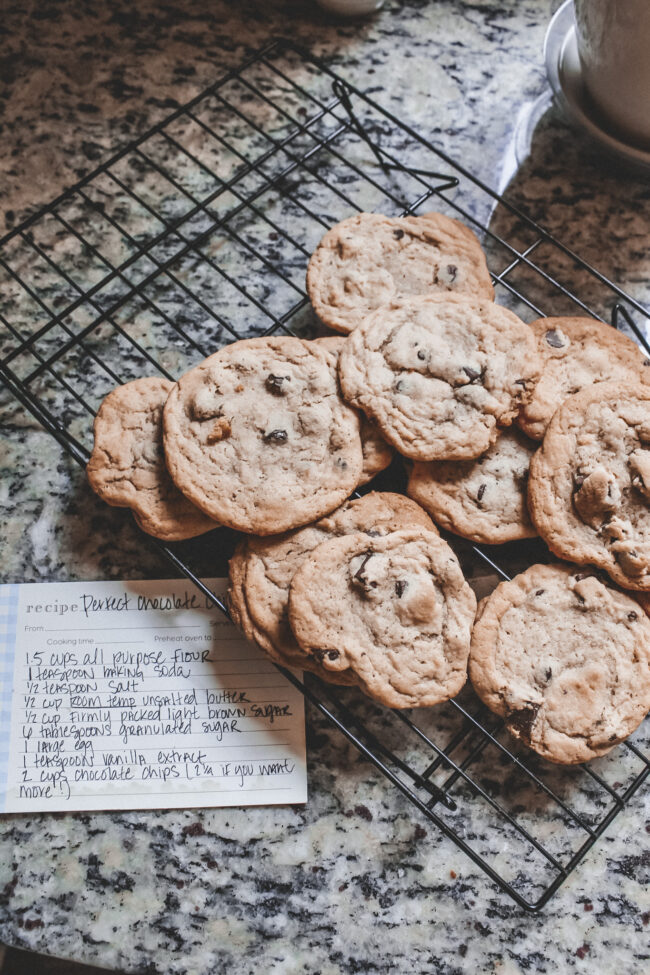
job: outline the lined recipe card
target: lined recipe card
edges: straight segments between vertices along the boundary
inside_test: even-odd
[[[305,746],[304,697],[188,580],[158,581],[24,584],[0,586],[0,812],[136,809],[301,803],[307,799]],[[218,596],[225,592],[227,579],[205,580]]]

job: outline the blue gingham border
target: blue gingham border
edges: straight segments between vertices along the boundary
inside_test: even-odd
[[[0,812],[5,810],[9,763],[9,755],[11,731],[11,711],[13,691],[14,661],[16,642],[16,631],[20,585],[1,585],[0,590]]]

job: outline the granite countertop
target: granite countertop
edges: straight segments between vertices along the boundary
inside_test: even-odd
[[[648,791],[640,791],[540,915],[526,915],[423,817],[310,706],[307,710],[310,801],[305,807],[7,816],[0,823],[0,938],[8,944],[130,972],[205,975],[218,972],[321,973],[500,973],[587,971],[643,975],[650,964],[650,808]],[[421,0],[389,1],[376,17],[341,25],[308,2],[242,2],[171,0],[167,4],[49,0],[28,9],[10,0],[2,8],[0,70],[2,114],[0,149],[0,233],[98,164],[99,160],[197,93],[271,36],[286,33],[332,64],[341,74],[449,152],[493,188],[504,190],[545,226],[641,300],[650,298],[648,182],[600,159],[550,104],[542,60],[544,31],[556,3],[545,0]],[[119,511],[107,509],[90,492],[78,467],[12,399],[2,392],[2,582],[170,576],[170,568]],[[499,232],[511,218],[497,206],[481,214]],[[202,552],[203,572],[214,575],[214,557]]]

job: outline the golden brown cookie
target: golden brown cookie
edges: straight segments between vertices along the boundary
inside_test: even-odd
[[[594,574],[565,564],[536,565],[498,587],[481,603],[472,636],[469,669],[471,682],[484,703],[493,711],[505,718],[508,731],[549,761],[565,764],[581,763],[604,754],[634,731],[650,708],[650,622],[633,598],[600,581]]]
[[[494,299],[494,292],[482,249],[476,235],[462,223],[439,213],[392,218],[372,213],[360,213],[341,221],[326,233],[310,260],[307,273],[307,289],[315,311],[325,324],[341,333],[348,333],[358,326],[369,313],[399,298],[435,292],[460,292],[490,301]]]
[[[426,509],[442,527],[473,541],[488,544],[497,544],[518,539],[534,537],[537,533],[530,519],[527,506],[527,488],[530,460],[538,445],[514,427],[503,429],[485,454],[475,460],[419,462],[413,464],[407,488],[408,494]]]
[[[339,356],[339,376],[344,397],[376,422],[383,436],[403,455],[416,460],[465,459],[482,455],[496,439],[501,427],[509,426],[530,397],[540,369],[532,331],[514,313],[490,302],[474,300],[460,295],[439,294],[405,299],[372,313],[346,340]]]
[[[635,342],[614,328],[595,319],[580,317],[544,318],[534,321],[530,326],[536,336],[538,353],[542,363],[542,372],[531,399],[523,408],[517,423],[528,436],[536,440],[542,440],[547,426],[556,410],[567,397],[594,383],[615,381],[636,383],[650,378],[650,362]]]
[[[258,643],[277,663],[309,670],[337,683],[353,683],[353,675],[344,672],[336,674],[324,670],[317,660],[304,652],[296,642],[288,620],[289,587],[296,570],[315,547],[325,540],[354,532],[365,532],[371,538],[402,527],[419,527],[425,531],[436,531],[431,519],[416,503],[400,495],[387,492],[369,494],[346,503],[330,515],[313,525],[273,538],[249,538],[242,540],[230,561],[229,605],[234,620],[249,638]]]
[[[186,539],[205,533],[217,527],[217,523],[192,504],[175,486],[166,468],[162,443],[162,414],[164,405],[175,384],[163,378],[149,377],[135,380],[113,390],[102,402],[94,422],[94,448],[87,467],[88,480],[94,491],[105,501],[114,506],[131,508],[137,523],[147,533],[167,541]]]
[[[175,483],[203,512],[236,530],[263,535],[275,534],[311,522],[338,507],[357,486],[363,466],[358,416],[341,398],[328,353],[313,343],[290,337],[269,337],[237,341],[221,349],[182,377],[170,395],[164,409],[164,440],[167,465]]]
[[[376,538],[363,533],[355,533],[323,542],[310,553],[292,578],[289,601],[289,619],[296,638],[305,651],[320,660],[325,668],[337,672],[351,670],[355,672],[365,693],[392,708],[427,707],[455,696],[465,682],[471,630],[476,609],[476,597],[464,578],[454,553],[437,534],[419,529],[403,529]]]
[[[529,484],[529,511],[540,535],[556,555],[579,564],[593,564],[601,567],[624,588],[650,591],[650,386],[638,384],[601,383],[586,388],[565,400],[552,419],[541,446],[531,461]]]

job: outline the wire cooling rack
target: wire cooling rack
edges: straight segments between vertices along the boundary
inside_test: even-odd
[[[0,240],[0,375],[8,389],[83,467],[92,447],[92,418],[101,400],[117,384],[156,372],[173,379],[221,345],[239,338],[285,332],[308,337],[318,330],[303,287],[306,261],[327,227],[360,209],[395,215],[437,209],[462,219],[481,236],[499,301],[529,320],[541,315],[590,314],[634,334],[644,346],[648,314],[641,305],[401,121],[341,79],[310,54],[285,41],[275,41],[163,121]],[[647,735],[642,729],[604,758],[573,769],[551,766],[517,745],[503,730],[503,722],[484,710],[468,687],[456,700],[432,709],[406,712],[385,710],[352,689],[333,688],[309,676],[304,683],[283,672],[407,798],[521,906],[535,911],[544,905],[639,788],[650,770]],[[493,573],[503,578],[548,555],[541,543],[523,543],[486,549],[451,539],[469,577]],[[179,570],[210,596],[178,547],[153,542]],[[224,531],[210,536],[212,548],[228,545]],[[381,486],[394,488],[396,475],[380,475]]]

